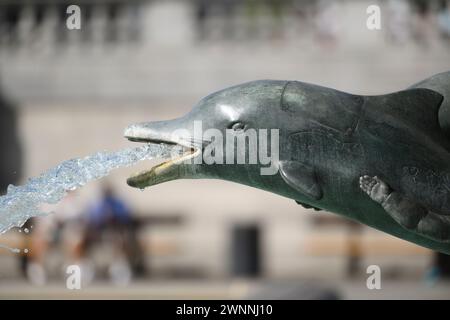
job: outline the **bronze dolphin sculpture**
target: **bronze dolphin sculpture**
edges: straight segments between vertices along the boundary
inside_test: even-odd
[[[211,178],[228,180],[258,188],[293,199],[305,207],[333,212],[398,237],[431,249],[450,254],[450,71],[431,77],[403,91],[377,96],[355,95],[303,82],[264,80],[251,82],[228,88],[205,97],[188,114],[175,120],[143,123],[131,125],[125,131],[125,137],[131,140],[152,143],[180,144],[190,150],[181,157],[173,159],[128,179],[129,186],[141,188],[176,179],[193,178]],[[203,128],[214,128],[225,134],[244,135],[251,129],[277,129],[279,144],[275,175],[262,175],[259,164],[208,164],[195,161],[212,141],[194,137],[194,121],[201,121]],[[182,127],[188,134],[176,136],[171,133]]]

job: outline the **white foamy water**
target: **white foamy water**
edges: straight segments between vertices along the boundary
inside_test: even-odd
[[[7,190],[7,194],[0,197],[0,234],[14,227],[20,227],[31,217],[44,215],[48,213],[40,211],[40,205],[44,203],[49,204],[56,204],[66,195],[67,191],[74,190],[81,187],[90,181],[104,177],[112,170],[121,167],[129,166],[141,160],[146,160],[158,158],[166,158],[182,151],[180,147],[176,146],[148,144],[137,147],[121,150],[117,152],[100,152],[84,158],[79,158],[68,160],[36,177],[29,179],[25,185],[19,186],[10,185]]]

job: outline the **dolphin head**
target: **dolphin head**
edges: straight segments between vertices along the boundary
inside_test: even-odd
[[[148,122],[133,124],[125,129],[124,136],[131,141],[150,143],[176,144],[184,147],[186,151],[182,156],[174,158],[146,171],[130,177],[126,182],[133,187],[144,188],[149,186],[168,181],[187,178],[215,178],[229,180],[249,184],[256,183],[261,184],[263,168],[276,167],[278,159],[273,159],[272,163],[260,162],[261,151],[254,149],[250,139],[267,139],[263,142],[268,149],[279,147],[273,144],[275,134],[273,130],[280,130],[279,134],[281,139],[281,123],[286,115],[280,108],[281,100],[287,81],[260,80],[238,85],[212,94],[199,101],[190,112],[179,118],[166,121]],[[246,147],[240,150],[238,141],[244,141]],[[274,154],[276,150],[268,150],[265,155]],[[256,141],[258,148],[261,142]],[[265,130],[263,137],[261,128]]]

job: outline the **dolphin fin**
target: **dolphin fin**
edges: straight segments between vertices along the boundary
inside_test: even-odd
[[[369,96],[366,103],[372,106],[366,106],[366,110],[371,110],[378,113],[380,109],[393,116],[399,119],[403,119],[416,127],[422,128],[426,131],[433,129],[440,129],[439,120],[439,110],[444,98],[441,94],[433,90],[422,88],[413,88],[385,95],[375,96]]]
[[[316,175],[312,167],[308,166],[296,161],[280,161],[280,165],[279,167],[281,175],[284,181],[290,186],[300,192],[316,200],[321,199],[323,195],[321,187],[318,183]]]
[[[418,83],[412,86],[411,88],[426,88],[438,92],[444,96],[444,100],[439,110],[439,118],[440,126],[447,136],[450,137],[450,70],[433,76]]]

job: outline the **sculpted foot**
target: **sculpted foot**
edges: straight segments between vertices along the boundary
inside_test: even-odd
[[[371,199],[378,203],[382,204],[387,198],[391,192],[391,191],[388,185],[377,177],[378,176],[372,177],[365,175],[359,178],[360,187],[363,191],[369,195]]]
[[[422,217],[422,208],[402,195],[390,189],[388,185],[376,176],[372,177],[365,175],[359,178],[360,187],[372,200],[381,205],[390,216],[398,223],[406,229],[414,229]]]

